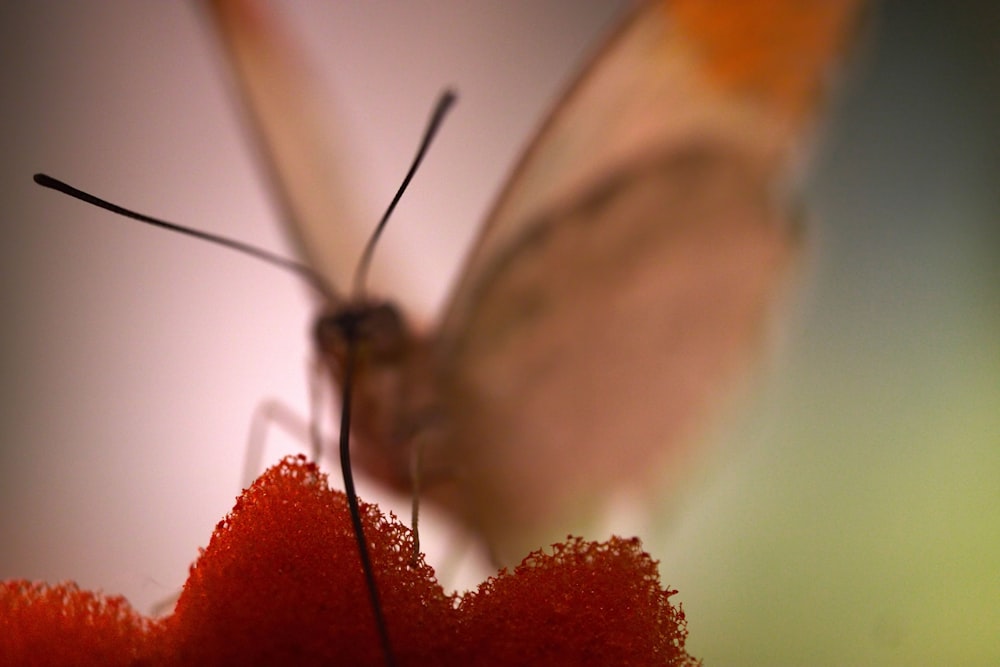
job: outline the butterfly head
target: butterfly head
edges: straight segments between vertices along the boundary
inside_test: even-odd
[[[336,385],[343,391],[347,382],[351,382],[353,431],[363,446],[351,447],[359,457],[358,463],[370,474],[398,490],[409,492],[411,487],[410,446],[433,400],[427,371],[429,348],[424,339],[414,334],[395,304],[378,301],[357,301],[323,314],[316,323],[314,334],[322,362]],[[348,364],[352,367],[348,379]]]
[[[397,307],[388,302],[351,303],[322,315],[316,323],[314,335],[318,348],[323,356],[335,371],[338,381],[343,381],[343,377],[348,349],[351,344],[356,345],[356,358],[360,368],[370,367],[375,368],[398,365],[405,356],[409,341],[412,337]]]

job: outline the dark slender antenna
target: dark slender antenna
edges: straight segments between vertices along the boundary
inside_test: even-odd
[[[387,666],[394,667],[396,663],[381,602],[378,588],[365,536],[358,499],[354,484],[350,456],[350,426],[352,407],[352,386],[358,339],[357,318],[351,317],[346,320],[344,330],[347,342],[341,419],[339,441],[340,460],[349,508],[377,631]]]
[[[396,664],[380,599],[378,587],[371,561],[354,484],[350,453],[350,419],[352,410],[353,376],[359,338],[358,317],[349,314],[344,320],[344,332],[347,344],[345,364],[339,444],[341,469],[361,562],[368,589],[375,621],[386,663],[390,667]],[[421,163],[447,112],[457,99],[455,93],[447,89],[438,100],[414,160],[382,218],[367,242],[355,273],[351,296],[356,301],[362,300],[365,281],[375,247],[388,220]]]
[[[407,173],[376,228],[367,242],[355,273],[351,293],[353,298],[358,299],[362,298],[364,293],[364,287],[375,246],[385,227],[388,220],[420,165],[445,116],[457,98],[456,94],[450,89],[443,92],[436,105],[416,155]]]
[[[213,243],[252,257],[295,274],[304,279],[327,298],[331,297],[330,291],[322,277],[308,266],[298,262],[243,242],[231,239],[156,218],[128,209],[71,186],[64,182],[42,173],[37,173],[33,178],[36,183],[113,213],[157,227]]]

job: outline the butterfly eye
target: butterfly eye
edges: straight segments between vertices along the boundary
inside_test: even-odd
[[[373,364],[391,364],[397,362],[405,352],[408,338],[405,325],[397,307],[387,303],[378,303],[345,308],[321,317],[316,325],[315,336],[319,348],[325,356],[343,359],[346,353],[348,341],[353,339],[357,345],[360,357]]]

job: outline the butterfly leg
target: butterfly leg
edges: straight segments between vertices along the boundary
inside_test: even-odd
[[[153,603],[150,609],[150,616],[157,618],[161,618],[173,613],[182,591],[178,590],[165,597],[160,599]]]
[[[268,438],[268,432],[271,426],[277,426],[294,440],[302,444],[309,443],[310,452],[314,457],[317,446],[313,440],[315,428],[311,421],[304,418],[288,405],[277,399],[269,398],[262,402],[255,408],[248,437],[243,477],[243,487],[249,486],[264,469],[264,454]]]
[[[313,461],[319,462],[324,451],[329,451],[329,441],[323,437],[321,427],[321,406],[325,404],[326,397],[323,391],[326,386],[322,363],[318,361],[310,365],[309,380],[309,419],[305,418],[292,408],[278,399],[266,399],[256,407],[251,424],[244,467],[243,483],[246,488],[264,470],[263,459],[269,428],[273,425],[278,426],[295,441],[304,445],[308,442],[309,452]]]
[[[324,388],[328,386],[325,382],[324,367],[320,359],[314,359],[310,366],[309,381],[309,397],[310,401],[309,412],[309,441],[311,445],[313,460],[318,463],[325,449],[321,428],[322,406],[330,404],[324,402]]]
[[[413,535],[413,551],[411,557],[411,565],[416,566],[420,555],[419,524],[419,512],[421,484],[422,452],[423,448],[422,438],[418,433],[413,439],[410,451],[411,509],[411,527]]]

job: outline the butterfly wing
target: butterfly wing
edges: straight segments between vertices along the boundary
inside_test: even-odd
[[[437,454],[452,467],[453,483],[438,496],[484,535],[498,561],[508,563],[583,526],[581,522],[617,488],[648,489],[663,481],[665,467],[679,461],[701,420],[759,342],[772,301],[796,249],[796,229],[788,188],[803,129],[812,113],[857,3],[820,1],[751,3],[654,2],[640,7],[597,55],[543,127],[503,193],[470,256],[442,322],[437,351],[450,433]]]
[[[433,344],[433,381],[445,409],[444,438],[429,438],[427,462],[449,471],[452,483],[430,491],[484,536],[498,557],[507,562],[565,533],[615,486],[654,486],[665,464],[675,459],[699,421],[760,336],[768,306],[795,249],[795,231],[785,190],[805,125],[819,99],[829,64],[840,47],[857,2],[770,0],[762,3],[681,1],[643,4],[605,46],[543,127],[496,206],[469,258]],[[342,285],[363,241],[345,226],[340,244],[320,243],[333,214],[349,218],[347,181],[324,134],[330,116],[316,112],[311,86],[288,41],[251,0],[217,0],[211,4],[225,38],[288,218],[313,266]]]
[[[269,169],[268,179],[300,254],[317,273],[328,280],[327,293],[338,304],[343,298],[336,286],[349,284],[351,270],[357,262],[369,231],[350,223],[361,219],[351,192],[356,191],[347,168],[347,142],[335,134],[337,112],[333,100],[317,98],[318,86],[290,36],[284,34],[282,24],[260,3],[253,0],[212,0],[207,6],[222,40],[244,103],[248,124],[256,135],[256,145],[263,154],[262,165]],[[338,226],[336,243],[329,243],[330,226]]]

